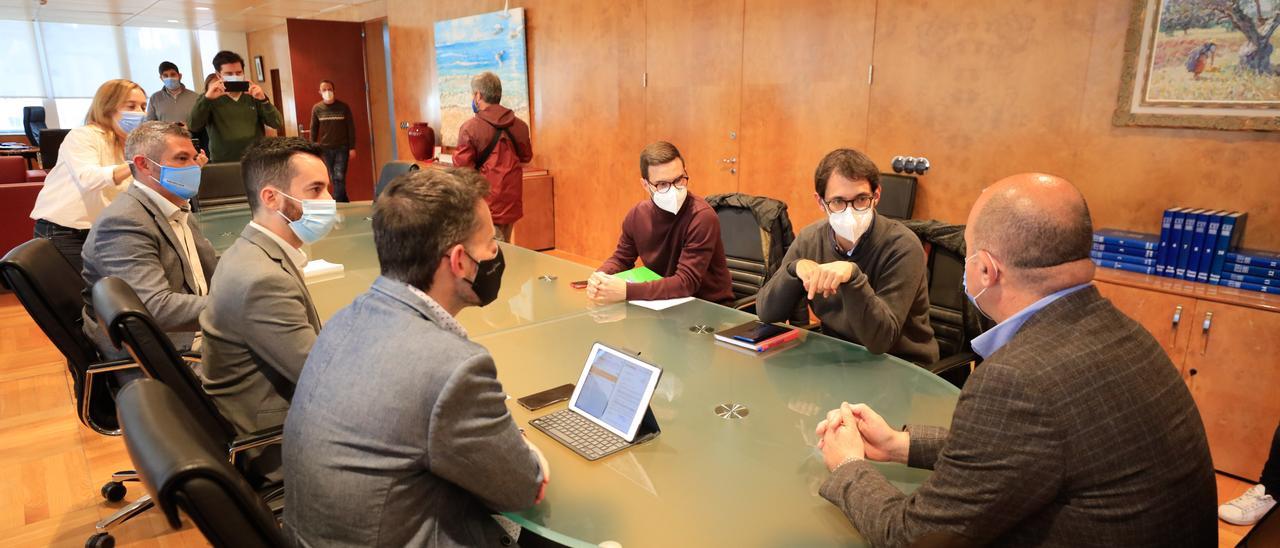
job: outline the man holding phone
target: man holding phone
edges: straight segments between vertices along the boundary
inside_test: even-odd
[[[212,162],[238,162],[248,146],[265,136],[265,125],[278,130],[283,130],[283,119],[279,110],[271,104],[261,87],[246,80],[243,57],[231,51],[220,51],[214,58],[212,63],[218,76],[216,80],[211,81],[204,94],[198,98],[190,116],[189,126],[194,132],[208,127],[209,141],[209,157]]]

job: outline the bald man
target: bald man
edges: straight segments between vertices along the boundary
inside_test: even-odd
[[[1025,174],[1003,179],[984,191],[970,213],[966,230],[966,294],[998,325],[971,343],[985,360],[964,385],[950,428],[910,425],[898,432],[868,406],[843,404],[818,425],[819,443],[831,474],[820,489],[823,497],[838,506],[873,546],[903,546],[919,540],[960,544],[1026,546],[1216,546],[1216,485],[1203,425],[1190,393],[1158,343],[1138,324],[1121,313],[1091,285],[1095,266],[1089,261],[1091,219],[1083,196],[1068,181],[1044,174]],[[928,480],[910,496],[898,491],[867,459],[934,470]]]

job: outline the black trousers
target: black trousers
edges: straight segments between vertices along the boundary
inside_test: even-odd
[[[50,222],[40,218],[35,224],[33,237],[49,239],[55,247],[67,260],[74,268],[78,275],[83,271],[81,252],[90,230],[74,229]]]
[[[1264,466],[1260,481],[1265,487],[1266,493],[1275,496],[1280,496],[1280,424],[1278,424],[1272,440],[1268,460]]]

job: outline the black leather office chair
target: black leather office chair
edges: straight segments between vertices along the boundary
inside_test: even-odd
[[[47,171],[52,170],[57,163],[60,148],[66,136],[71,131],[64,129],[46,129],[41,130],[38,134],[40,143],[39,148],[39,152],[41,160],[41,168]]]
[[[971,372],[981,361],[981,357],[972,351],[971,340],[994,325],[982,316],[964,294],[963,283],[965,252],[963,237],[964,225],[948,225],[937,221],[916,221],[903,222],[919,237],[928,250],[927,265],[930,307],[930,323],[939,347],[940,360],[926,368],[961,388]]]
[[[126,448],[153,500],[157,502],[174,530],[181,527],[179,508],[194,522],[209,543],[216,547],[279,547],[287,544],[274,511],[264,500],[264,495],[279,501],[280,489],[273,489],[266,493],[257,492],[227,460],[225,449],[211,443],[174,391],[163,383],[153,379],[141,379],[128,384],[119,394],[119,421],[122,426]]]
[[[243,436],[237,436],[234,426],[223,417],[212,400],[204,391],[200,380],[191,369],[192,356],[179,353],[163,330],[158,326],[133,289],[124,281],[114,277],[104,277],[95,284],[92,291],[93,306],[112,343],[118,348],[126,349],[149,377],[161,381],[173,391],[199,428],[199,434],[214,446],[221,447],[229,460],[247,475],[249,482],[255,486],[268,485],[266,479],[249,472],[247,464],[238,458],[242,452],[280,443],[282,427],[278,426]],[[108,531],[117,523],[99,522],[94,538],[110,538]],[[139,513],[151,505],[150,496],[135,502],[134,514]]]
[[[45,119],[45,110],[43,106],[25,106],[23,109],[23,124],[24,132],[31,146],[40,147],[40,133],[47,127]]]
[[[878,178],[881,189],[881,197],[876,209],[880,214],[890,218],[902,220],[912,218],[918,180],[915,176],[886,173],[881,173]]]
[[[202,168],[200,186],[197,197],[193,201],[193,210],[197,211],[223,207],[230,207],[246,205],[248,201],[246,190],[243,179],[241,166],[239,162],[208,163]]]
[[[406,173],[420,169],[416,163],[404,161],[390,161],[385,164],[380,172],[379,177],[374,189],[374,199],[376,200],[384,188],[395,178]]]
[[[105,360],[82,330],[83,290],[86,286],[83,279],[47,239],[37,238],[16,246],[0,260],[0,282],[14,292],[26,311],[65,357],[73,380],[73,395],[76,399],[79,419],[84,425],[102,435],[119,435],[114,395],[118,384],[112,373],[139,367],[133,360]],[[138,481],[137,474],[130,469],[114,473],[111,480],[101,487],[100,492],[105,499],[114,502],[122,500],[128,491],[123,482]],[[104,521],[120,523],[135,515],[125,509]]]
[[[794,234],[785,203],[774,199],[738,193],[709,195],[705,200],[716,210],[720,224],[720,229],[735,298],[734,307],[753,313],[756,295],[772,275],[780,268],[782,259],[794,239]],[[808,316],[803,303],[800,303],[792,317],[793,322],[807,322]]]

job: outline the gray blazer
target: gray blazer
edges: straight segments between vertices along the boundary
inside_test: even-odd
[[[491,513],[531,507],[540,488],[541,470],[508,411],[493,360],[485,348],[440,327],[434,312],[403,283],[379,276],[368,291],[327,321],[305,363],[284,427],[285,524],[302,546],[494,546],[502,544],[504,532]]]
[[[199,317],[204,337],[201,375],[204,388],[227,419],[243,434],[282,424],[296,383],[321,325],[301,274],[277,242],[256,228],[246,226],[239,238],[221,255],[219,268],[212,278],[207,306]]]
[[[839,506],[864,536],[875,546],[904,546],[926,535],[955,536],[981,545],[1024,546],[1217,546],[1216,483],[1202,421],[1191,395],[1163,350],[1147,331],[1119,311],[1092,286],[1060,298],[1033,315],[1006,345],[981,364],[961,392],[949,432],[941,427],[910,426],[909,466],[935,471],[917,491],[907,496],[890,484],[876,467],[864,461],[841,466],[821,487],[821,495]]]
[[[199,327],[198,317],[205,305],[206,297],[197,295],[193,271],[181,250],[181,243],[165,218],[143,191],[131,184],[127,191],[118,196],[103,212],[92,226],[82,251],[83,267],[82,275],[88,285],[84,292],[83,329],[103,353],[109,356],[122,356],[121,352],[113,348],[103,330],[99,328],[92,304],[92,287],[100,279],[107,276],[120,278],[133,288],[161,329],[165,330],[179,349],[189,348],[195,332]],[[202,235],[194,218],[189,216],[188,223],[206,279],[215,271],[217,255],[209,241]]]

